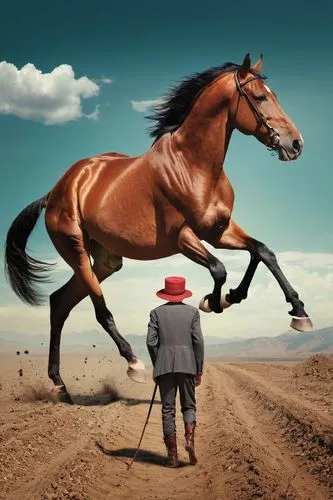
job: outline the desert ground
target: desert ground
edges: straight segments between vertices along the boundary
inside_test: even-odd
[[[248,363],[206,362],[203,383],[197,390],[198,420],[196,439],[199,462],[195,467],[189,465],[183,446],[183,428],[180,411],[177,418],[179,450],[182,466],[176,470],[163,467],[165,449],[161,434],[160,401],[157,397],[137,461],[128,472],[126,465],[134,453],[147,413],[154,385],[149,375],[147,384],[136,384],[126,377],[126,364],[114,351],[90,347],[62,352],[62,374],[75,405],[56,402],[47,373],[47,352],[16,353],[14,348],[0,355],[0,499],[7,499],[164,499],[283,499],[333,499],[333,358],[316,356],[299,363]]]

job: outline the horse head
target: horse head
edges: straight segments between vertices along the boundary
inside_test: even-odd
[[[276,93],[263,83],[266,77],[261,74],[262,66],[262,55],[254,66],[251,66],[250,54],[246,54],[242,64],[238,70],[234,72],[235,91],[230,101],[230,110],[234,128],[247,135],[253,135],[270,149],[278,152],[280,160],[285,161],[294,160],[298,158],[302,151],[304,142],[300,133],[296,127],[283,110],[277,99]]]

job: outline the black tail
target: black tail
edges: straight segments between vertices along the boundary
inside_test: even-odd
[[[5,247],[5,272],[9,282],[14,292],[25,302],[32,305],[41,305],[45,297],[38,291],[37,284],[48,281],[48,273],[53,264],[49,264],[35,259],[27,254],[25,250],[28,239],[44,207],[45,208],[48,195],[46,195],[27,206],[16,218],[13,222],[8,232]]]

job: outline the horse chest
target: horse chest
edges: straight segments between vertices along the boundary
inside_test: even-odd
[[[224,229],[229,223],[229,222],[231,215],[231,210],[225,205],[220,204],[217,206],[216,213],[216,226],[220,229]]]
[[[223,232],[226,228],[228,226],[231,215],[231,211],[230,208],[220,202],[210,204],[202,215],[198,219],[198,226],[199,232],[205,236],[212,233],[217,234]]]

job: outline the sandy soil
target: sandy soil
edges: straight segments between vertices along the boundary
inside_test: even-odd
[[[96,349],[88,349],[77,354],[63,353],[62,373],[75,402],[73,406],[53,401],[52,387],[46,376],[47,355],[7,353],[0,358],[0,499],[15,499],[172,499],[189,500],[195,498],[220,499],[333,499],[333,379],[299,367],[268,364],[207,363],[202,386],[197,390],[198,408],[197,445],[199,461],[197,467],[189,466],[183,447],[183,426],[178,413],[178,440],[182,466],[178,469],[163,468],[165,450],[161,435],[160,402],[157,398],[137,462],[127,471],[126,463],[134,453],[146,416],[153,389],[152,380],[145,385],[132,383],[125,376],[126,365],[122,360]]]

